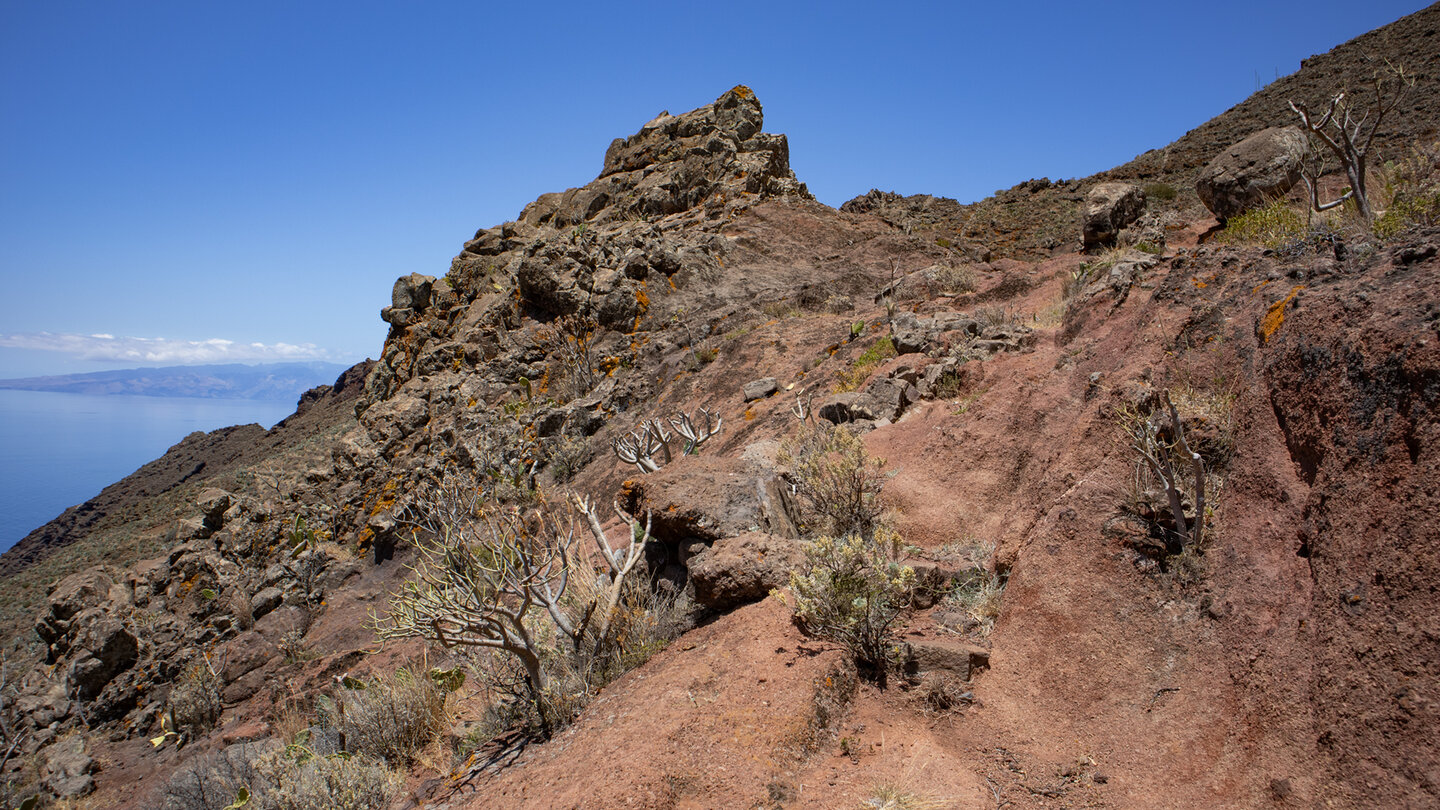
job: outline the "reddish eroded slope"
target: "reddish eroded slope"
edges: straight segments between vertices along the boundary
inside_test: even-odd
[[[700,808],[749,806],[758,797],[796,795],[795,770],[817,743],[828,742],[826,731],[855,688],[854,668],[840,650],[797,633],[784,606],[771,599],[739,610],[683,637],[639,670],[626,675],[587,708],[582,719],[547,744],[530,750],[522,763],[493,776],[485,772],[465,776],[448,801],[454,807],[584,808],[589,807]]]
[[[1434,531],[1426,522],[1434,497],[1440,286],[1434,257],[1398,267],[1387,253],[1339,263],[1327,256],[1284,261],[1249,248],[1206,248],[1161,263],[1123,298],[1099,291],[1054,323],[1062,282],[1082,258],[982,269],[978,294],[900,302],[925,314],[997,300],[1038,330],[1033,352],[995,354],[954,399],[919,403],[897,423],[867,433],[867,444],[895,472],[888,488],[906,540],[932,549],[970,535],[996,540],[1011,576],[987,671],[974,684],[976,705],[960,713],[927,714],[906,691],[865,688],[828,748],[798,772],[793,807],[846,806],[886,782],[906,782],[969,807],[987,792],[1021,808],[1073,804],[1118,807],[1351,806],[1421,806],[1435,799],[1436,748],[1430,735],[1437,660],[1433,622]],[[1164,571],[1132,546],[1121,515],[1134,458],[1120,440],[1115,409],[1160,388],[1189,391],[1194,399],[1233,397],[1233,456],[1225,467],[1205,552],[1195,567]],[[735,424],[721,451],[727,455],[790,430],[787,395],[744,405],[738,385],[762,373],[823,390],[859,347],[824,360],[826,342],[856,318],[885,316],[865,307],[842,316],[810,315],[759,323],[674,391],[679,405],[708,403]],[[775,203],[732,226],[741,231],[820,214]],[[670,755],[647,745],[629,748],[641,774],[662,770]],[[570,750],[613,745],[601,723],[584,722]],[[639,712],[646,694],[628,689],[606,697],[608,713]],[[768,795],[738,777],[725,790],[763,805]],[[764,655],[751,663],[758,678],[779,670]],[[514,784],[529,783],[526,763],[514,770]],[[840,756],[838,738],[861,756]],[[993,291],[1031,287],[1015,298]],[[750,620],[739,612],[725,626]]]

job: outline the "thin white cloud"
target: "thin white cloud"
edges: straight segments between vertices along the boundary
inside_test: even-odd
[[[109,334],[40,333],[0,334],[0,347],[61,353],[88,360],[169,365],[272,362],[328,359],[328,352],[311,343],[295,344],[280,342],[269,344],[258,342],[244,343],[218,338],[197,341],[160,338],[115,337]]]

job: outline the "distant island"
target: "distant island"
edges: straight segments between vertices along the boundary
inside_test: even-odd
[[[87,373],[0,380],[0,389],[71,393],[93,395],[127,395],[252,400],[293,400],[310,388],[333,382],[347,366],[322,362],[292,362],[254,365],[232,364],[179,366],[117,370]]]

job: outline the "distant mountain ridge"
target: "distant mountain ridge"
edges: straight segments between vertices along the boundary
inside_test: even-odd
[[[257,365],[231,364],[179,366],[117,370],[87,373],[0,380],[0,389],[73,393],[93,395],[126,395],[255,400],[293,400],[309,389],[333,381],[346,367],[338,364],[321,362],[292,362]]]

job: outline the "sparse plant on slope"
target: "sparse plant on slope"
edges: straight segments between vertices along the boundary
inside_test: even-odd
[[[346,678],[334,697],[322,701],[322,722],[339,733],[342,750],[364,755],[395,765],[409,765],[416,753],[448,728],[448,716],[446,710],[447,691],[435,679],[413,675],[409,670],[400,669],[388,678],[377,676],[364,681]]]
[[[1383,238],[1393,237],[1412,225],[1440,225],[1440,141],[1413,147],[1404,159],[1387,164],[1385,192],[1388,202],[1384,213],[1374,223],[1375,234]]]
[[[633,464],[643,473],[653,472],[674,459],[670,447],[677,434],[685,440],[680,455],[696,455],[702,444],[719,433],[723,425],[723,418],[702,407],[700,414],[704,421],[703,426],[698,424],[686,413],[679,413],[669,418],[668,425],[660,419],[648,419],[636,430],[612,440],[612,449],[617,458],[628,464]]]
[[[790,481],[803,503],[807,525],[812,529],[838,536],[855,534],[868,539],[872,537],[884,508],[881,491],[885,482],[884,461],[870,456],[860,438],[845,425],[835,426],[808,418],[808,404],[801,404],[806,415],[797,434],[783,441],[779,457],[781,463],[790,465]]]
[[[558,372],[551,381],[551,390],[564,402],[591,391],[599,380],[594,355],[595,334],[599,324],[592,318],[586,315],[572,314],[559,317],[550,325],[541,329],[538,335],[540,344],[549,356]]]
[[[500,508],[484,501],[478,488],[453,475],[419,508],[415,529],[420,558],[414,577],[392,596],[390,615],[375,621],[380,638],[420,637],[450,647],[479,647],[502,651],[523,666],[530,701],[541,714],[541,734],[550,735],[557,719],[543,713],[549,681],[544,663],[548,636],[558,638],[571,655],[603,655],[612,643],[611,628],[625,579],[639,560],[650,529],[616,506],[614,511],[627,524],[625,543],[614,543],[605,535],[597,514],[587,500],[576,497],[574,505],[591,532],[603,570],[603,584],[592,597],[578,602],[568,592],[573,578],[590,579],[592,570],[576,548],[576,520],[573,513],[564,520],[543,505],[527,512]]]
[[[402,777],[369,757],[344,754],[317,756],[291,746],[262,756],[255,767],[269,789],[256,796],[260,801],[257,807],[276,810],[366,810],[388,807],[398,794],[403,784]]]
[[[1163,487],[1175,532],[1167,543],[1170,553],[1180,553],[1187,547],[1198,548],[1203,537],[1206,513],[1206,466],[1199,453],[1193,452],[1186,439],[1182,422],[1167,390],[1160,394],[1160,408],[1147,415],[1129,409],[1120,413],[1120,423],[1130,447],[1138,456],[1141,470],[1146,471]],[[1184,505],[1187,495],[1192,499],[1194,513],[1193,521],[1187,521]]]
[[[908,609],[915,578],[913,568],[898,564],[883,546],[887,544],[852,534],[838,538],[823,535],[806,545],[806,561],[800,570],[792,573],[790,581],[796,619],[807,633],[839,642],[847,648],[866,672],[880,680],[899,659],[893,628]]]
[[[1218,236],[1219,241],[1230,243],[1254,243],[1273,249],[1280,248],[1305,234],[1307,229],[1302,215],[1281,198],[1258,208],[1249,210],[1228,219],[1225,228]]]
[[[13,682],[11,663],[0,653],[0,773],[8,773],[4,768],[17,754],[28,738],[28,733],[20,730],[21,715],[16,706],[17,690]],[[15,787],[8,777],[0,788],[0,800],[8,807],[15,798],[13,794]]]
[[[1375,72],[1372,80],[1373,98],[1368,105],[1361,103],[1354,94],[1343,90],[1332,96],[1325,112],[1317,116],[1305,105],[1290,101],[1289,106],[1300,118],[1311,138],[1337,158],[1351,186],[1340,198],[1322,203],[1319,197],[1318,180],[1323,171],[1322,152],[1313,149],[1313,157],[1305,162],[1302,173],[1314,212],[1320,212],[1334,208],[1353,198],[1360,216],[1368,223],[1375,217],[1367,189],[1367,162],[1371,145],[1386,116],[1397,107],[1417,81],[1403,66],[1387,63],[1386,67]]]
[[[169,720],[170,729],[191,739],[210,730],[218,723],[223,709],[221,691],[223,683],[220,673],[224,665],[221,661],[212,662],[208,655],[202,655],[202,660],[189,668],[174,686],[166,703],[166,714]]]

